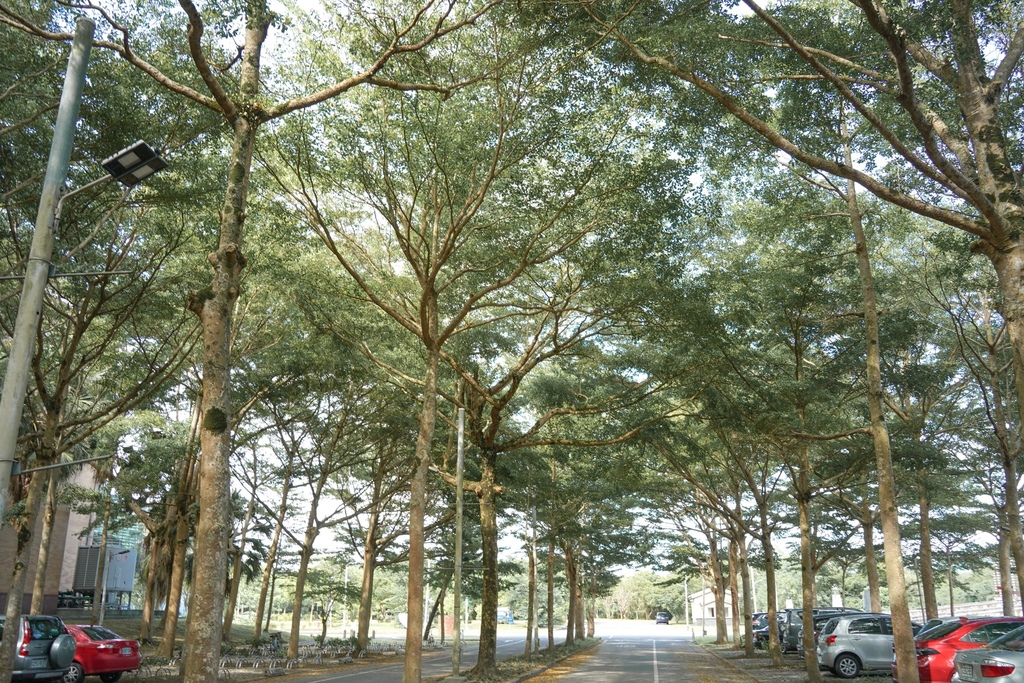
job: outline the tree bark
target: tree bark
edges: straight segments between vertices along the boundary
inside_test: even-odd
[[[803,626],[802,635],[802,644],[806,674],[809,683],[821,683],[822,677],[814,653],[813,626],[813,608],[815,604],[815,569],[812,553],[812,533],[810,521],[810,467],[807,444],[799,445],[801,453],[800,460],[801,464],[795,484],[800,536],[801,577],[802,611],[801,618]]]
[[[938,614],[931,542],[930,525],[930,503],[926,483],[927,472],[919,471],[918,476],[920,523],[920,576],[924,598],[925,616],[927,620],[936,618]]]
[[[742,579],[742,595],[745,657],[754,657],[752,615],[754,610],[752,585],[749,566],[749,550],[746,543],[742,541],[739,544],[739,569]]]
[[[179,503],[174,543],[172,549],[172,562],[167,602],[163,622],[162,638],[156,654],[161,657],[169,658],[173,656],[177,632],[177,627],[183,586],[185,574],[185,559],[189,535],[189,519],[187,513],[180,508],[187,508],[188,502]]]
[[[878,563],[875,549],[874,530],[875,514],[869,501],[869,489],[866,479],[864,485],[864,496],[861,506],[861,520],[865,551],[865,567],[867,576],[871,610],[876,613],[881,612],[880,589],[880,584],[878,572]]]
[[[99,561],[97,565],[97,573],[93,599],[92,624],[101,623],[100,615],[105,607],[106,595],[104,582],[108,560],[107,552],[108,542],[108,530],[111,502],[111,493],[108,486],[106,490],[106,498],[103,517]]]
[[[729,540],[729,583],[731,598],[733,645],[738,648],[740,644],[742,625],[740,620],[744,614],[740,607],[740,593],[738,577],[739,569],[739,553],[736,541],[731,538]]]
[[[1011,568],[1011,551],[1008,525],[1005,505],[996,508],[999,522],[998,545],[1000,588],[1003,615],[1008,616],[1014,615],[1015,604],[1013,598],[1013,580]]]
[[[232,550],[234,557],[229,595],[225,612],[222,636],[224,640],[229,640],[238,593],[241,581],[241,570],[248,530],[250,524],[255,511],[255,498],[250,498],[240,534],[238,547]]]
[[[37,472],[31,476],[25,501],[24,515],[11,519],[17,541],[16,554],[11,565],[11,578],[5,615],[6,624],[17,624],[22,613],[24,590],[28,576],[27,567],[29,554],[32,548],[32,535],[41,503],[46,479]],[[13,658],[20,633],[17,628],[5,628],[3,634],[3,655],[0,659],[0,671],[12,672],[14,668]]]
[[[495,476],[497,453],[492,449],[482,448],[480,452],[481,473],[477,491],[479,506],[483,575],[480,634],[477,664],[472,671],[473,676],[485,679],[497,676],[496,648],[497,644],[497,616],[499,583],[498,578],[498,539]]]
[[[886,573],[889,592],[898,676],[901,683],[919,683],[917,657],[906,589],[890,442],[883,411],[883,388],[881,378],[881,356],[876,299],[866,238],[864,234],[856,194],[856,185],[852,180],[847,182],[846,198],[855,241],[863,294],[867,356],[866,374],[871,433],[876,457],[879,491],[879,504],[884,545]],[[845,147],[847,164],[852,164],[852,154],[848,141]],[[844,119],[843,135],[848,138]]]
[[[140,619],[139,642],[148,645],[152,644],[151,627],[156,604],[156,587],[159,564],[163,561],[164,547],[163,540],[158,536],[151,533],[149,548],[149,557],[146,575],[146,595],[143,605],[142,614]]]
[[[575,643],[576,610],[577,594],[575,589],[576,575],[575,559],[570,545],[567,543],[562,546],[565,562],[565,572],[569,601],[567,612],[567,619],[565,645],[571,646]]]
[[[766,591],[766,599],[769,627],[769,653],[773,667],[782,667],[783,661],[778,626],[777,583],[774,547],[771,541],[770,525],[767,519],[768,511],[763,508],[759,510],[762,531],[761,538],[762,549],[765,559]]]
[[[299,633],[301,625],[303,596],[310,560],[314,551],[313,545],[317,535],[314,521],[316,513],[315,507],[310,510],[308,524],[303,543],[300,548],[300,561],[295,580],[291,626],[287,653],[288,659],[297,659],[299,654]]]
[[[436,292],[425,304],[427,310],[425,314],[429,329],[424,331],[424,341],[426,352],[426,365],[424,377],[423,402],[419,418],[419,428],[416,447],[416,459],[417,463],[410,487],[409,578],[408,582],[406,647],[402,683],[419,683],[422,675],[422,643],[421,636],[423,625],[424,554],[427,477],[431,461],[433,435],[437,411],[437,381],[440,350],[433,344],[437,337],[437,323]]]
[[[553,536],[549,540],[547,563],[547,620],[548,650],[553,652],[555,648],[554,639],[554,592],[555,542]]]
[[[51,550],[53,528],[55,521],[57,505],[57,484],[58,476],[56,472],[51,470],[47,476],[48,481],[44,512],[43,524],[40,536],[40,544],[30,610],[30,614],[40,614],[43,609],[45,594],[47,569]]]
[[[254,632],[254,639],[259,639],[261,635],[263,618],[265,613],[270,581],[275,567],[280,540],[285,517],[288,509],[287,503],[291,487],[290,461],[285,471],[281,501],[276,516],[275,527],[264,570],[262,574],[260,594],[255,617]]]

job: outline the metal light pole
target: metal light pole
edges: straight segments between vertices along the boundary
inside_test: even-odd
[[[463,535],[463,489],[465,409],[460,407],[458,413],[457,459],[456,472],[456,530],[454,576],[454,608],[453,612],[454,620],[452,667],[452,675],[445,680],[455,683],[467,680],[460,676],[461,658],[461,613],[460,615]]]
[[[95,26],[88,18],[78,18],[51,145],[19,307],[0,402],[0,524],[5,517],[11,505],[10,483],[12,466],[15,460],[18,434],[37,330],[39,324],[54,242],[53,225],[56,206],[66,179]]]

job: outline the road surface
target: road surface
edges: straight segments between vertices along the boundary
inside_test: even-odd
[[[656,625],[652,622],[626,622],[620,621],[598,622],[596,635],[602,638],[602,644],[573,670],[559,680],[568,682],[609,683],[730,683],[734,680],[749,683],[750,678],[737,672],[728,671],[721,661],[695,644],[688,628],[677,625]],[[370,667],[357,666],[302,676],[289,677],[290,683],[348,683],[356,679],[363,683],[397,683],[401,682],[403,661],[396,655],[394,663]],[[498,635],[498,659],[523,654],[525,631],[520,629],[502,629]],[[452,673],[451,650],[447,649],[424,655],[422,668],[424,679]],[[477,640],[466,642],[463,659],[463,672],[475,665],[477,651]],[[555,632],[556,642],[565,635],[563,630]],[[541,646],[546,647],[546,633],[541,633]]]

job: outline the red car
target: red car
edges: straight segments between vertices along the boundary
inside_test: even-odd
[[[67,625],[68,632],[75,638],[76,648],[74,659],[63,679],[64,683],[82,683],[85,676],[98,675],[104,683],[113,683],[119,680],[123,672],[138,669],[141,664],[141,656],[138,641],[125,639],[102,626]]]
[[[995,639],[1024,624],[1024,617],[984,617],[972,618],[962,617],[922,631],[924,637],[915,641],[920,679],[921,683],[949,683],[954,673],[954,656],[958,651],[979,648]],[[894,657],[892,665],[892,675],[894,683],[898,680]]]

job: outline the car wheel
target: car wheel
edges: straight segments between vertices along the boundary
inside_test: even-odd
[[[63,683],[82,683],[85,676],[82,666],[77,662],[72,662],[63,677]]]
[[[49,652],[49,658],[52,668],[63,669],[71,665],[75,655],[76,647],[75,641],[72,636],[65,634],[61,634],[56,637],[51,645]]]
[[[843,654],[835,659],[833,666],[834,673],[841,678],[848,679],[854,678],[859,675],[861,668],[860,662],[855,656],[848,654]]]
[[[121,677],[123,672],[113,672],[100,675],[101,680],[105,683],[116,683]]]

